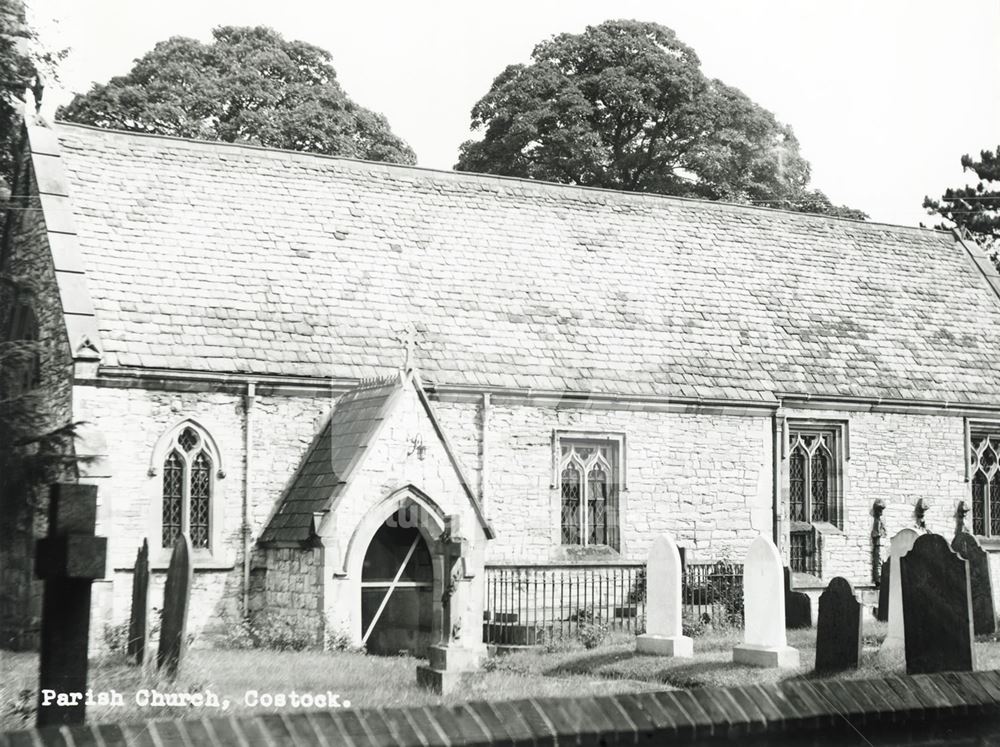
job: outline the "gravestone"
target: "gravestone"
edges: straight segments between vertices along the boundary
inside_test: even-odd
[[[677,546],[668,535],[660,535],[654,539],[648,555],[646,574],[646,633],[637,637],[637,652],[687,658],[693,656],[692,638],[682,635],[681,596],[682,562]]]
[[[975,667],[971,588],[967,561],[950,548],[945,538],[936,534],[923,534],[915,541],[911,550],[900,559],[900,574],[905,626],[906,672],[916,674],[950,671],[972,671]]]
[[[878,603],[875,616],[878,621],[883,622],[888,622],[889,593],[890,587],[890,559],[882,562],[880,575]]]
[[[148,555],[148,541],[144,539],[138,552],[133,572],[133,578],[131,608],[126,655],[128,660],[140,666],[144,663],[149,632],[148,617],[149,564]]]
[[[806,593],[791,591],[791,575],[789,567],[785,566],[784,570],[785,624],[787,629],[795,629],[812,627],[811,600]]]
[[[905,629],[899,569],[900,558],[910,551],[920,534],[913,528],[905,528],[892,537],[890,544],[888,610],[888,627],[886,636],[881,645],[879,653],[884,665],[902,665],[905,641]]]
[[[819,672],[832,672],[858,668],[862,647],[862,606],[857,600],[849,582],[841,577],[834,577],[820,597],[817,626],[815,670]]]
[[[39,663],[37,726],[84,723],[86,702],[59,703],[56,694],[87,691],[88,653],[92,582],[105,576],[107,539],[95,536],[97,486],[64,483],[51,485],[49,496],[48,536],[36,542],[35,571],[37,578],[44,580]]]
[[[157,668],[163,670],[169,676],[175,675],[186,650],[186,634],[187,618],[192,580],[191,548],[189,539],[186,533],[181,533],[175,542],[170,561],[165,585],[157,660]]]
[[[745,558],[743,575],[745,623],[744,643],[733,648],[733,663],[768,667],[797,668],[799,664],[799,652],[787,645],[785,622],[783,567],[777,548],[769,539],[759,535],[752,543]]]
[[[988,556],[974,536],[961,530],[956,535],[951,544],[952,549],[968,562],[972,601],[974,635],[988,635],[996,632],[996,615],[993,597]]]

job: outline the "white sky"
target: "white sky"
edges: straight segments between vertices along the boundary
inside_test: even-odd
[[[129,71],[132,61],[172,34],[209,40],[213,26],[266,24],[290,38],[305,40],[330,51],[342,85],[354,101],[386,115],[394,131],[416,149],[419,165],[447,169],[455,163],[459,143],[469,138],[469,111],[507,64],[527,61],[534,44],[558,32],[577,32],[609,18],[633,18],[666,24],[700,55],[705,73],[738,87],[794,128],[813,173],[812,183],[836,201],[867,211],[874,220],[913,225],[932,221],[919,206],[923,198],[964,182],[959,156],[1000,145],[1000,0],[839,0],[820,3],[809,0],[565,0],[441,1],[171,0],[27,0],[36,23],[50,43],[72,49],[62,68],[63,90],[47,90],[45,112],[96,82]]]

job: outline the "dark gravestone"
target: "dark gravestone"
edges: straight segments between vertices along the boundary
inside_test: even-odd
[[[967,561],[950,548],[945,538],[940,535],[928,533],[918,537],[911,550],[900,558],[900,581],[905,632],[905,654],[908,674],[930,673],[948,671],[972,671],[974,667],[973,636],[971,591]]]
[[[993,634],[996,630],[996,617],[990,576],[988,556],[973,535],[966,532],[958,532],[952,542],[950,547],[968,562],[972,600],[973,626],[975,635],[984,635]]]
[[[808,628],[812,626],[811,601],[808,595],[804,593],[792,591],[790,585],[790,569],[786,566],[784,570],[785,621],[786,629]]]
[[[39,727],[60,724],[82,724],[85,719],[85,702],[59,704],[55,694],[87,691],[88,655],[92,581],[105,577],[106,538],[95,536],[97,487],[92,485],[56,484],[50,487],[48,536],[36,542],[35,575],[44,581],[40,648],[37,723]]]
[[[856,669],[859,665],[862,643],[862,609],[848,581],[841,577],[834,577],[820,597],[818,614],[815,668],[817,672],[834,672],[849,669]]]
[[[876,612],[876,619],[881,622],[888,622],[888,617],[890,582],[890,561],[887,560],[882,563],[880,576],[879,589],[878,606]]]
[[[176,540],[171,557],[165,585],[159,645],[157,655],[157,668],[164,670],[168,676],[174,676],[181,662],[186,648],[186,625],[192,579],[191,548],[189,539],[185,533],[181,533]]]
[[[148,542],[145,538],[138,552],[133,574],[131,610],[126,654],[129,661],[141,666],[144,663],[148,638],[148,601],[149,579]]]

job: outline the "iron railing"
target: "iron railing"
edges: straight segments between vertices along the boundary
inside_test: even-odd
[[[821,535],[812,525],[802,529],[794,528],[789,532],[789,566],[791,571],[808,574],[818,577],[822,577],[822,556]]]
[[[556,639],[579,636],[593,626],[638,634],[645,629],[645,565],[637,563],[596,564],[515,565],[487,565],[485,582],[484,642],[501,645],[534,645]],[[742,625],[742,566],[732,563],[687,564],[682,581],[682,610],[701,622],[725,620],[729,624]]]

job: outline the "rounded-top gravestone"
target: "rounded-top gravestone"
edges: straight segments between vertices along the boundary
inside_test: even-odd
[[[743,575],[744,591],[745,628],[744,643],[734,648],[733,657],[735,663],[771,667],[796,668],[799,663],[798,651],[787,645],[785,621],[784,574],[783,564],[777,548],[771,540],[761,536],[753,541],[745,558]]]
[[[820,597],[817,627],[815,671],[820,672],[831,672],[858,668],[862,647],[862,624],[861,605],[857,600],[849,582],[841,577],[834,577]]]
[[[880,656],[883,660],[883,666],[889,664],[902,666],[902,661],[905,639],[903,610],[899,567],[900,559],[910,551],[920,534],[912,528],[905,528],[892,537],[890,544],[889,589],[888,600],[888,627],[886,636],[880,648]]]
[[[637,637],[637,652],[679,657],[689,657],[693,655],[693,644],[691,639],[683,635],[682,626],[681,603],[682,564],[678,547],[668,535],[660,535],[653,540],[648,554],[646,577],[646,633]]]

